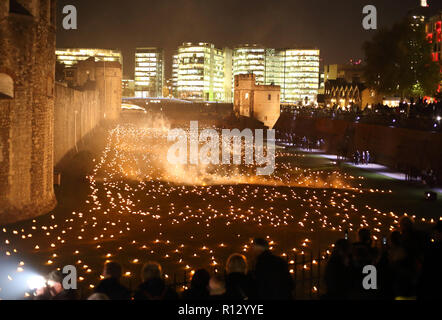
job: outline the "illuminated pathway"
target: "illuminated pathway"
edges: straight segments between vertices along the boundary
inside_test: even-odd
[[[378,164],[374,163],[364,164],[357,164],[350,162],[343,162],[347,165],[361,169],[393,179],[401,181],[407,181],[406,176],[404,173],[397,172],[383,165]],[[335,162],[337,158],[337,155],[326,154],[319,150],[314,150],[311,152],[317,156],[331,160],[333,162]],[[427,188],[428,189],[442,194],[442,188]],[[297,149],[300,151],[306,151],[301,149]]]

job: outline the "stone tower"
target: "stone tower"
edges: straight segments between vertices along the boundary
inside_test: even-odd
[[[55,49],[55,28],[56,0],[0,0],[0,224],[22,220],[46,213],[54,208],[56,203],[53,187],[53,127],[54,105]]]
[[[96,79],[97,88],[102,107],[102,113],[104,116],[105,120],[114,121],[119,118],[121,109],[121,100],[122,98],[121,93],[122,71],[121,63],[115,62],[108,62],[100,61],[96,63],[95,81]]]
[[[273,128],[280,116],[280,86],[270,85],[257,85],[255,80],[256,78],[254,74],[240,74],[235,76],[234,95],[234,111],[236,115],[254,118],[262,123],[269,128]]]
[[[121,109],[122,89],[121,91],[122,75],[122,67],[120,63],[113,61],[109,62],[103,61],[95,61],[95,57],[90,57],[89,59],[79,62],[73,67],[71,67],[73,76],[69,85],[78,88],[84,87],[87,82],[95,83],[94,90],[98,91],[100,108],[101,120],[106,121],[114,121],[119,119]]]

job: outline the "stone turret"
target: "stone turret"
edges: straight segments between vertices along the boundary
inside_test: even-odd
[[[256,78],[254,74],[240,74],[235,76],[234,97],[234,112],[239,116],[243,116],[253,118],[261,122],[267,127],[272,128],[280,117],[280,86],[270,85],[256,85]]]
[[[6,0],[0,2],[0,224],[31,218],[46,213],[54,208],[56,203],[53,187],[53,127],[54,105],[55,49],[55,22],[56,0]]]

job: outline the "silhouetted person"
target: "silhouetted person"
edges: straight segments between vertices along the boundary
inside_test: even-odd
[[[394,299],[408,297],[406,298],[414,297],[416,293],[416,282],[418,270],[417,269],[417,261],[406,249],[403,244],[403,239],[401,233],[398,231],[393,231],[390,236],[390,242],[387,255],[388,257],[388,275],[389,281],[388,285],[389,295]]]
[[[423,264],[422,273],[419,285],[418,299],[442,300],[442,221],[439,220],[433,231],[432,240],[428,250],[425,255]]]
[[[347,239],[341,239],[336,242],[333,251],[329,259],[325,269],[325,274],[326,294],[324,298],[329,299],[348,299],[351,288],[351,267],[350,263],[351,245]]]
[[[402,244],[405,249],[410,256],[419,260],[423,258],[425,247],[426,238],[424,233],[419,231],[415,229],[414,222],[412,218],[408,216],[404,216],[399,220],[399,225],[401,234]]]
[[[106,295],[110,300],[130,300],[131,296],[130,290],[121,284],[120,281],[122,274],[122,269],[121,265],[115,262],[109,262],[104,265],[104,269],[103,274],[104,278],[98,285],[95,290],[96,293],[102,293]]]
[[[147,262],[143,267],[142,271],[142,275],[143,283],[139,285],[135,293],[134,298],[136,300],[175,300],[179,298],[176,292],[168,287],[167,287],[165,282],[162,278],[162,269],[160,264],[156,262]]]
[[[268,244],[266,240],[258,238],[254,240],[254,252],[256,256],[254,270],[251,271],[251,277],[255,284],[256,298],[267,300],[288,300],[293,298],[292,293],[294,286],[293,280],[290,274],[287,262],[283,259],[274,255],[270,252]]]
[[[358,232],[358,241],[352,245],[352,252],[354,263],[356,268],[360,268],[364,266],[372,264],[375,262],[377,255],[377,250],[372,246],[371,231],[367,228],[361,228]]]
[[[47,277],[47,285],[44,287],[37,290],[35,300],[76,300],[77,296],[75,290],[65,290],[63,287],[63,282],[64,276],[61,271],[55,270],[50,273]]]
[[[183,292],[182,297],[183,300],[204,300],[208,299],[209,295],[209,287],[208,289],[209,284],[210,276],[209,272],[204,269],[200,269],[195,272],[192,278],[190,286],[190,289]]]
[[[240,300],[248,300],[252,294],[251,281],[247,274],[248,268],[247,261],[246,257],[240,254],[232,254],[228,259],[226,265],[226,288],[229,299]]]
[[[374,296],[378,291],[369,290],[365,290],[362,285],[365,275],[363,272],[364,267],[370,265],[376,266],[378,257],[378,250],[372,246],[372,239],[370,230],[367,228],[361,228],[358,232],[358,241],[352,244],[352,254],[351,258],[352,276],[352,297],[356,299],[365,299],[374,298]]]

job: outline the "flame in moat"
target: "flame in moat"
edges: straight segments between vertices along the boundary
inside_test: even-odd
[[[146,181],[157,180],[179,185],[207,186],[214,185],[233,185],[244,184],[295,187],[348,189],[357,190],[347,183],[355,178],[338,171],[328,172],[297,167],[292,161],[277,161],[282,157],[296,159],[297,155],[278,150],[276,152],[276,165],[274,173],[269,176],[256,176],[256,165],[212,165],[201,164],[195,165],[178,165],[169,163],[167,159],[167,153],[171,144],[167,140],[167,134],[172,126],[163,118],[151,120],[143,126],[127,125],[120,125],[111,132],[105,154],[107,163],[118,176],[138,181]]]

